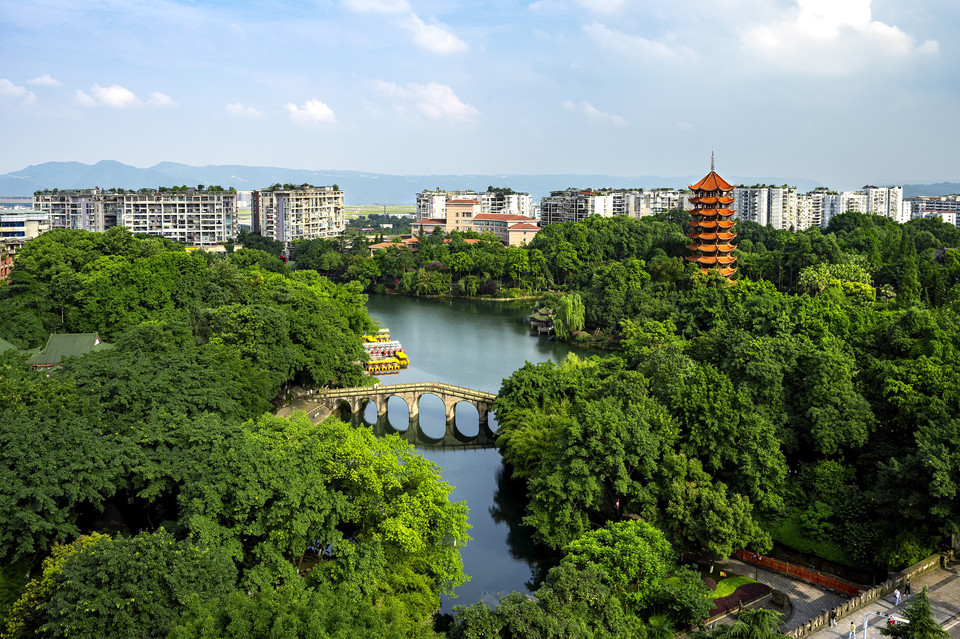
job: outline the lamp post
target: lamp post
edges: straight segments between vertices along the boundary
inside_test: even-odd
[[[904,618],[877,612],[869,612],[864,615],[863,626],[863,635],[862,639],[867,639],[867,625],[869,617],[874,616],[882,617],[891,620],[893,620],[898,623],[909,623],[909,620]]]

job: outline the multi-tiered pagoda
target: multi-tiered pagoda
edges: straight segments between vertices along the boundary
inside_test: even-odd
[[[734,210],[728,207],[735,199],[729,195],[735,187],[727,182],[715,172],[711,159],[711,172],[694,185],[689,186],[694,195],[690,200],[694,207],[690,212],[693,219],[688,223],[692,230],[686,235],[693,241],[686,247],[691,253],[686,259],[692,262],[696,262],[703,272],[717,268],[721,274],[729,279],[738,270],[733,266],[738,258],[731,253],[737,248],[732,242],[738,235],[733,231],[737,221],[732,220]]]

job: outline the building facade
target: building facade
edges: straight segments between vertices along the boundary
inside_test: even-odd
[[[561,191],[552,191],[549,196],[542,197],[540,207],[541,225],[553,224],[567,222],[580,222],[591,216],[612,217],[614,213],[614,191],[582,190],[571,188]],[[621,197],[620,207],[625,206]]]
[[[192,246],[213,246],[234,240],[236,235],[236,192],[215,187],[208,189],[196,189],[191,186],[114,192],[97,189],[37,192],[34,196],[34,208],[49,216],[51,228],[63,228],[102,232],[114,226],[123,225],[132,232],[156,235]]]
[[[344,202],[344,191],[328,186],[303,185],[292,189],[272,188],[252,191],[251,200],[251,219],[253,232],[278,241],[289,247],[294,241],[332,238],[343,234],[345,229]]]
[[[528,193],[518,193],[508,189],[494,189],[479,193],[471,190],[447,191],[439,189],[423,191],[417,194],[417,220],[448,218],[447,207],[451,201],[474,200],[480,204],[480,213],[521,215],[527,217],[534,217],[532,198]]]
[[[26,242],[51,229],[49,214],[38,211],[24,210],[12,210],[0,209],[0,239],[21,239]]]
[[[115,193],[105,192],[98,189],[77,189],[35,192],[33,199],[33,208],[49,215],[51,228],[73,229],[102,232],[118,224],[119,211],[122,207],[121,196]]]
[[[948,195],[946,196],[921,196],[906,198],[903,203],[904,215],[910,218],[938,217],[945,222],[960,227],[960,195]]]
[[[738,187],[733,190],[734,206],[739,220],[752,221],[764,226],[770,225],[778,229],[788,230],[792,228],[799,230],[801,226],[798,208],[798,197],[796,187],[784,186],[780,187],[763,185],[758,185],[750,187]]]
[[[235,192],[198,190],[191,188],[179,191],[165,190],[141,192],[117,196],[121,205],[116,222],[132,232],[156,235],[194,247],[209,247],[233,241],[236,237],[237,198]]]

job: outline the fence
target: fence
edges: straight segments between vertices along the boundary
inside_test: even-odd
[[[767,557],[760,556],[754,553],[743,550],[739,550],[734,553],[734,557],[746,563],[757,565],[793,578],[802,580],[850,596],[855,596],[865,589],[857,585],[832,576],[823,574],[818,571],[809,569],[786,562]]]

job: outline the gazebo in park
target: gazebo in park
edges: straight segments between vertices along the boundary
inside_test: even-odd
[[[711,171],[697,183],[689,186],[694,195],[690,200],[694,207],[690,212],[693,218],[689,223],[692,230],[686,234],[693,242],[686,247],[691,253],[685,260],[697,263],[704,273],[716,268],[725,278],[730,279],[737,270],[734,265],[738,258],[731,253],[737,248],[732,242],[737,236],[734,230],[736,223],[732,218],[735,211],[729,207],[735,199],[730,195],[735,187],[726,181],[715,172],[713,156],[711,159]]]

